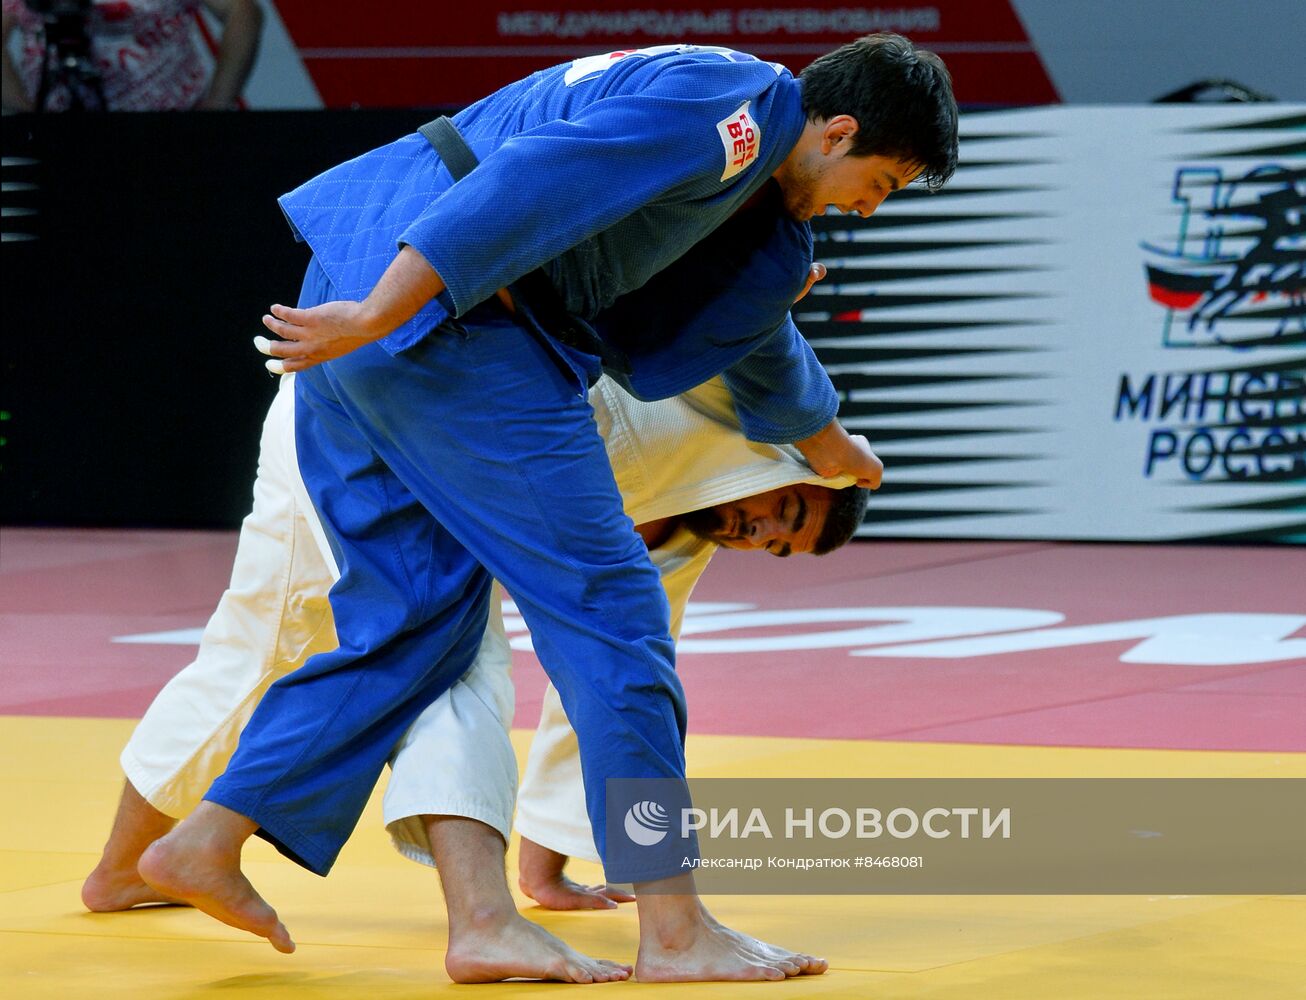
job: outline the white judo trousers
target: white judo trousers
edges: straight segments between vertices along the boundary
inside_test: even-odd
[[[158,811],[179,818],[193,810],[233,754],[241,731],[267,687],[317,653],[337,646],[327,595],[339,572],[301,479],[295,454],[293,376],[285,376],[263,427],[252,512],[243,521],[230,583],[203,632],[197,657],[162,689],[138,725],[120,758],[130,784]],[[558,852],[599,861],[588,821],[577,743],[555,690],[549,685],[518,798],[516,760],[508,735],[514,711],[511,660],[498,591],[477,659],[461,680],[425,710],[395,747],[383,807],[384,821],[398,851],[415,861],[434,864],[421,815],[456,815],[478,819],[509,837],[516,798],[519,833]],[[817,478],[793,448],[748,442],[742,436],[727,389],[717,379],[678,397],[651,403],[636,401],[604,378],[590,391],[590,399],[628,514],[638,525],[801,482],[840,488],[853,481]],[[681,529],[650,553],[670,600],[673,637],[678,637],[691,591],[717,547]]]

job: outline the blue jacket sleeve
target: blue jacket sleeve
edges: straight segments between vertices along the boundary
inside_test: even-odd
[[[724,154],[715,124],[739,107],[739,92],[699,86],[696,92],[680,71],[673,68],[652,75],[636,93],[608,95],[576,110],[569,119],[555,119],[518,133],[483,158],[479,167],[436,199],[400,236],[400,242],[419,251],[443,279],[458,315],[492,295],[495,291],[645,206],[666,199],[689,201],[712,196],[739,180],[721,181]]]
[[[722,377],[733,398],[746,438],[762,443],[792,443],[813,435],[834,420],[838,410],[838,397],[828,375],[792,321],[788,316],[776,332],[746,357],[726,370]]]

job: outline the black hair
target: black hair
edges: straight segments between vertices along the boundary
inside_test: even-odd
[[[850,486],[845,488],[831,491],[833,495],[823,528],[813,547],[813,554],[820,556],[840,548],[850,540],[864,520],[871,490],[857,486]]]
[[[852,141],[852,155],[862,156],[878,155],[897,158],[922,168],[921,178],[930,190],[937,190],[951,177],[957,166],[958,114],[949,71],[936,54],[916,48],[908,39],[892,33],[875,33],[860,38],[811,62],[801,73],[803,110],[809,122],[828,120],[839,115],[850,115],[860,126]]]

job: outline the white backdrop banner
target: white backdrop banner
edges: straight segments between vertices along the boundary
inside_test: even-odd
[[[1306,541],[1306,105],[1251,105],[1048,108],[963,115],[961,168],[941,194],[910,190],[891,197],[871,221],[835,215],[816,220],[817,254],[831,273],[801,305],[796,318],[836,380],[846,424],[866,434],[886,462],[885,486],[874,499],[863,534],[874,536],[1150,540],[1204,539]]]

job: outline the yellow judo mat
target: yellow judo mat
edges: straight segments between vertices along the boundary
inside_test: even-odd
[[[826,956],[832,967],[827,975],[778,983],[663,985],[624,983],[589,986],[523,983],[474,986],[451,985],[443,970],[444,920],[436,875],[394,853],[382,828],[377,795],[329,879],[320,879],[286,862],[260,841],[246,848],[246,872],[280,914],[300,947],[293,956],[280,955],[263,942],[185,908],[157,907],[116,914],[87,914],[77,894],[107,834],[121,783],[116,757],[134,724],[130,721],[0,716],[0,1000],[75,1000],[197,998],[234,1000],[427,998],[445,994],[502,998],[553,996],[562,989],[657,997],[845,997],[914,1000],[1142,1000],[1274,1000],[1306,997],[1306,897],[1008,896],[728,896],[708,899],[719,918],[761,937]],[[692,736],[688,754],[693,776],[1305,777],[1306,754],[1047,748]],[[589,953],[633,963],[638,933],[633,905],[607,912],[555,913],[540,910],[523,897],[519,902],[528,916]],[[573,876],[600,881],[597,867],[573,863]],[[530,733],[514,733],[514,743],[523,760]]]

